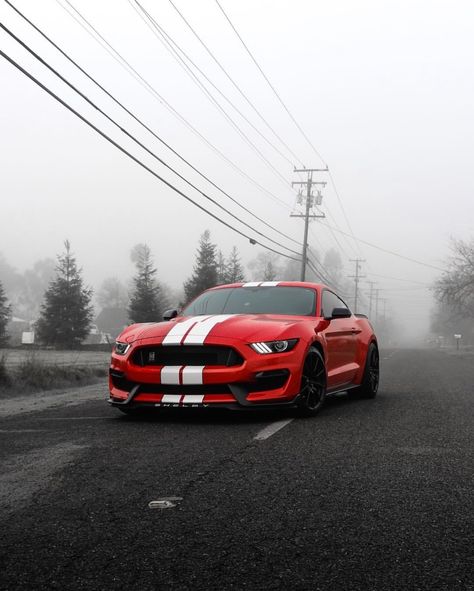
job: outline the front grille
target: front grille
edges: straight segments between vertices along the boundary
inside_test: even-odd
[[[237,351],[230,347],[222,346],[212,346],[208,345],[200,346],[181,345],[175,346],[158,346],[139,347],[134,353],[132,357],[132,362],[137,365],[142,366],[188,365],[193,366],[238,366],[242,364],[244,360]]]

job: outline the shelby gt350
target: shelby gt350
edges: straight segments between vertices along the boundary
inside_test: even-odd
[[[353,314],[343,300],[325,285],[302,282],[267,282],[225,285],[206,290],[180,313],[176,310],[166,311],[163,322],[130,325],[119,335],[112,354],[110,370],[110,404],[129,414],[140,409],[171,407],[183,408],[206,407],[251,409],[273,407],[295,407],[301,414],[312,415],[319,411],[327,394],[346,391],[368,399],[376,396],[379,378],[379,357],[377,341],[373,328],[365,316]]]

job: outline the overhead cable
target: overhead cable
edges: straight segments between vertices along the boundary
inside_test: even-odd
[[[323,158],[290,111],[260,66],[228,16],[222,7],[218,0],[215,0],[218,6],[231,27],[247,52],[250,57],[273,92],[278,100],[293,122],[302,135],[321,161],[326,164]]]
[[[288,145],[268,122],[230,75],[221,63],[185,17],[172,0],[168,0],[174,9],[203,47],[234,87],[258,116],[273,134],[285,147],[293,156],[300,165],[303,166],[302,162]]]
[[[129,0],[129,2],[134,9],[144,21],[157,38],[177,60],[180,60],[182,67],[186,67],[183,63],[183,56],[200,74],[214,89],[246,122],[267,144],[292,166],[295,163],[291,160],[270,140],[260,130],[239,108],[208,76],[180,45],[176,42],[147,10],[136,0]],[[143,18],[143,14],[149,20],[147,21]],[[140,14],[139,10],[144,13]]]
[[[327,165],[324,159],[289,109],[274,86],[271,82],[239,33],[228,15],[223,8],[219,0],[214,0],[230,26],[238,38],[251,59],[274,94],[281,105],[313,151],[323,164]],[[351,236],[355,241],[354,233],[345,210],[343,203],[336,186],[332,173],[329,170],[329,175],[332,185],[351,235]]]
[[[33,50],[0,22],[0,28],[6,32],[39,61],[94,108],[128,137],[169,170],[208,200],[218,207],[233,218],[257,234],[294,254],[299,255],[297,251],[291,249],[260,232],[228,210],[214,199],[201,190],[158,156],[106,113],[76,87],[66,79],[56,70],[44,60]]]
[[[194,84],[198,87],[229,123],[232,127],[244,141],[259,157],[283,184],[288,188],[288,181],[274,165],[269,160],[258,147],[238,124],[222,106],[179,54],[174,49],[166,39],[162,37],[157,25],[147,11],[137,3],[143,13],[142,15],[133,2],[129,0],[130,4],[152,32],[172,55],[172,56],[191,78]],[[287,204],[282,201],[283,205]]]
[[[272,230],[298,245],[298,241],[279,230],[258,216],[253,212],[244,206],[236,199],[229,194],[193,165],[187,160],[162,138],[125,106],[74,60],[53,41],[38,27],[12,4],[9,0],[4,1],[58,51],[71,63],[129,115],[151,134],[176,156],[183,162],[198,174],[212,186],[218,190],[239,207]]]
[[[190,130],[198,137],[212,150],[217,154],[242,176],[280,205],[281,201],[277,196],[262,185],[238,166],[200,132],[183,116],[157,91],[155,87],[146,80],[100,33],[72,4],[69,0],[63,0],[79,17],[83,22],[77,18],[74,14],[63,5],[60,0],[55,0],[79,25],[90,36],[100,45],[104,48],[115,61],[133,77],[156,99],[164,106]],[[95,32],[95,37],[91,31]]]
[[[175,192],[204,212],[225,226],[253,243],[257,243],[257,241],[219,217],[195,201],[190,197],[152,169],[100,129],[51,90],[4,52],[0,49],[0,55],[43,90],[106,140],[124,154]],[[291,256],[259,242],[260,246],[283,257],[298,261],[302,259]]]
[[[391,250],[385,248],[370,242],[356,237],[358,241],[369,246],[370,247],[394,256],[417,264],[425,267],[434,269],[438,271],[444,272],[447,270],[440,267],[415,259]],[[338,228],[332,228],[337,232],[349,236],[351,235]],[[324,223],[320,222],[323,226],[330,227],[329,225]]]

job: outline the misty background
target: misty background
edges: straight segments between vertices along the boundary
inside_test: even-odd
[[[342,266],[340,276],[349,295],[353,293],[354,258],[363,258],[361,287],[367,307],[368,281],[375,281],[388,314],[397,325],[400,340],[422,339],[428,333],[434,301],[431,287],[446,267],[451,239],[470,240],[472,233],[474,179],[470,171],[474,145],[472,56],[474,41],[474,5],[466,1],[340,2],[222,1],[222,5],[264,71],[321,156],[311,148],[272,93],[213,0],[179,1],[177,7],[241,88],[306,167],[329,168],[335,183],[323,172],[316,179],[329,182],[322,191],[325,220],[311,222],[309,244],[321,263],[329,251],[338,253]],[[1,206],[0,237],[0,277],[8,294],[9,273],[28,274],[36,265],[37,275],[51,276],[51,263],[69,239],[86,283],[98,294],[105,279],[115,276],[128,285],[135,269],[129,253],[137,243],[147,243],[153,255],[159,281],[167,285],[173,298],[179,298],[184,282],[192,273],[199,237],[209,228],[213,242],[227,256],[236,245],[248,278],[254,278],[252,264],[263,250],[200,211],[119,152],[1,58],[0,127]],[[283,148],[290,161],[280,156],[229,108],[229,111],[279,174],[264,163],[185,73],[128,2],[76,0],[73,4],[90,22],[171,105],[223,154],[266,190],[260,190],[213,151],[116,62],[66,11],[73,12],[65,1],[18,1],[14,4],[84,68],[176,150],[257,216],[301,243],[304,223],[289,214],[302,211],[290,182],[300,180],[292,168],[300,163]],[[119,109],[2,2],[0,20],[146,145],[241,218],[291,248],[298,248],[212,189]],[[188,187],[129,140],[1,31],[1,46],[4,51],[104,131],[164,177],[234,227],[243,228]],[[190,31],[169,1],[140,3],[193,60],[273,143],[280,145]]]

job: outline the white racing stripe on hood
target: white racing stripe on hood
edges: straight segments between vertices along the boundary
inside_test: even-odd
[[[217,315],[209,317],[205,320],[194,325],[190,332],[186,336],[182,344],[192,344],[201,345],[212,330],[217,324],[221,323],[234,316],[232,313],[228,315]]]
[[[187,319],[174,325],[162,341],[162,345],[179,345],[184,336],[187,332],[194,324],[199,323],[209,318],[209,316],[195,316]]]

